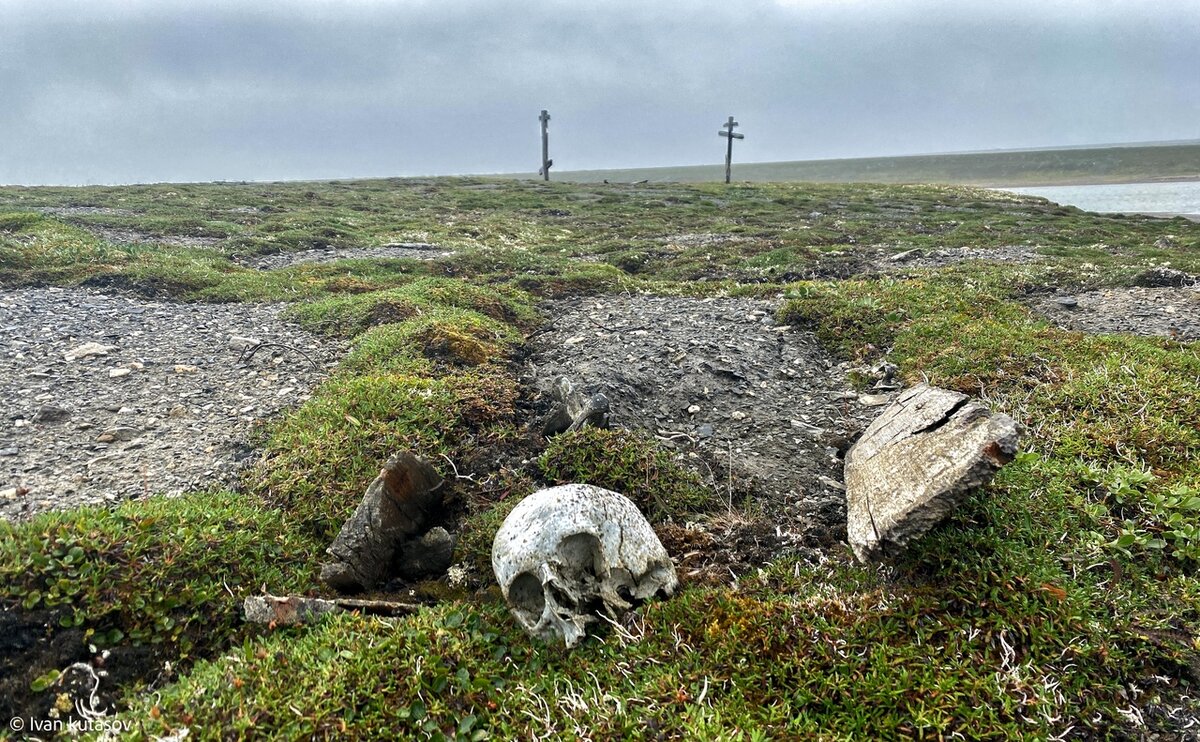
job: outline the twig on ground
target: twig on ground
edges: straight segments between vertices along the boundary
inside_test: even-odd
[[[304,357],[313,367],[317,371],[321,371],[321,366],[305,352],[295,347],[280,343],[265,341],[244,349],[238,359],[239,363],[244,364],[248,363],[257,352],[264,347],[276,347],[292,351]]]
[[[732,500],[732,441],[729,445],[728,453],[727,476],[727,507],[729,512],[733,513]]]
[[[630,332],[649,329],[645,326],[627,327],[614,328],[604,324],[584,314],[585,319],[592,324],[604,330],[615,333]]]
[[[681,438],[685,438],[690,442],[694,444],[698,441],[694,436],[686,432],[685,432],[660,429],[656,431],[656,438],[660,440],[671,441]]]
[[[462,479],[470,481],[476,484],[480,484],[474,479],[475,475],[461,475],[453,461],[445,454],[438,454],[443,458],[444,458],[451,467],[454,473],[456,479]]]

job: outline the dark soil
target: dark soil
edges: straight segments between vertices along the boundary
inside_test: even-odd
[[[59,615],[50,611],[18,612],[0,609],[0,718],[8,719],[14,717],[49,719],[57,697],[65,692],[73,707],[77,700],[90,710],[106,712],[115,708],[120,686],[132,680],[145,677],[156,663],[147,647],[122,647],[107,653],[93,653],[82,630],[59,628]],[[55,669],[62,672],[60,678],[43,693],[31,693],[31,684],[40,676]]]
[[[175,672],[165,660],[166,651],[148,646],[121,646],[105,652],[93,651],[80,628],[60,628],[58,612],[44,610],[28,612],[0,609],[0,718],[43,719],[60,718],[65,722],[80,718],[74,708],[106,714],[115,710],[123,691],[136,682],[147,682],[157,685],[171,678]],[[31,684],[49,671],[60,671],[60,675],[45,691],[32,693]],[[51,711],[64,695],[69,711]]]
[[[845,517],[841,451],[870,422],[886,397],[860,397],[845,384],[846,364],[836,364],[809,333],[775,325],[773,302],[728,298],[703,299],[642,296],[618,296],[595,299],[566,299],[545,305],[551,319],[547,329],[532,341],[532,383],[546,395],[557,376],[567,376],[590,392],[603,392],[611,402],[611,423],[653,435],[707,482],[721,514],[704,523],[663,529],[664,538],[684,577],[729,579],[729,569],[739,573],[790,547],[827,546],[844,539]],[[713,549],[725,552],[724,558],[713,557]]]
[[[981,260],[1005,263],[1030,263],[1047,258],[1034,247],[1011,245],[991,248],[978,248],[966,247],[933,249],[919,248],[876,257],[875,262],[882,270],[890,270],[908,268],[927,268],[942,267],[970,260]]]

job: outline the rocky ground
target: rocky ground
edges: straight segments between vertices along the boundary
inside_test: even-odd
[[[1169,287],[1154,287],[1109,288],[1078,294],[1039,298],[1033,302],[1033,309],[1062,327],[1091,333],[1116,333],[1125,332],[1142,335],[1171,337],[1175,339],[1190,341],[1200,340],[1200,290],[1194,287]]]
[[[104,207],[75,206],[65,207],[32,207],[32,210],[58,217],[92,233],[109,242],[116,244],[133,244],[156,243],[179,247],[204,248],[213,248],[223,241],[221,237],[190,235],[154,235],[131,229],[122,229],[97,225],[71,218],[74,217],[94,215],[111,216],[136,216],[139,212],[124,209]]]
[[[784,276],[792,280],[865,278],[885,274],[902,274],[920,269],[940,268],[968,261],[979,260],[1006,263],[1034,263],[1047,257],[1035,248],[1026,246],[1003,246],[991,248],[960,247],[956,248],[916,248],[898,251],[875,247],[860,247],[853,250],[834,250],[821,253],[809,269]]]
[[[265,270],[276,269],[303,263],[324,263],[347,259],[369,259],[408,258],[422,260],[432,260],[449,256],[454,253],[435,245],[420,243],[404,243],[374,247],[350,248],[322,248],[268,255],[261,255],[238,259],[237,262],[248,267]]]
[[[7,350],[8,362],[0,367],[0,517],[19,520],[38,512],[98,502],[112,502],[157,492],[173,493],[230,482],[241,464],[253,454],[246,441],[257,423],[282,408],[298,404],[335,363],[343,348],[282,321],[278,305],[222,305],[155,302],[85,290],[52,288],[0,291],[0,345]],[[265,343],[250,355],[258,340]]]
[[[845,499],[841,482],[841,451],[891,397],[887,390],[861,395],[850,390],[845,382],[846,366],[835,364],[809,333],[775,324],[773,302],[748,299],[614,296],[600,298],[570,299],[548,303],[549,328],[536,338],[527,379],[546,393],[561,374],[593,393],[602,392],[610,399],[612,424],[647,432],[681,454],[684,461],[704,477],[730,513],[722,539],[749,539],[764,548],[777,548],[781,542],[816,544],[843,537],[845,521]],[[759,515],[758,524],[733,516],[734,511]]]
[[[985,260],[1006,263],[1028,263],[1040,260],[1046,257],[1034,247],[1014,245],[994,248],[978,248],[966,247],[935,249],[917,248],[887,255],[876,255],[875,260],[880,269],[889,270],[900,268],[936,268],[970,260]]]
[[[167,245],[178,247],[201,248],[216,248],[225,238],[193,235],[152,235],[128,229],[118,229],[93,225],[80,225],[86,229],[112,244],[142,244],[151,243]]]

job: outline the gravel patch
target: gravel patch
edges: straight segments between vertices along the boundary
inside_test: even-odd
[[[890,394],[857,395],[845,384],[846,364],[835,364],[810,333],[776,325],[772,318],[776,305],[767,301],[732,298],[705,299],[628,296],[556,301],[545,307],[554,319],[534,343],[529,380],[546,396],[556,377],[565,375],[591,393],[602,392],[610,399],[612,424],[653,434],[712,485],[714,498],[737,507],[742,496],[749,494],[770,524],[770,529],[752,528],[755,543],[764,547],[763,539],[805,545],[826,544],[844,537],[845,517],[841,451],[890,399]]]
[[[155,235],[131,229],[112,228],[88,223],[72,219],[68,219],[72,224],[114,244],[139,244],[152,243],[180,247],[214,248],[225,239],[221,237],[186,235]],[[33,207],[33,210],[46,214],[61,217],[72,217],[97,215],[110,216],[137,216],[140,212],[120,208],[85,206],[73,206],[69,207]]]
[[[762,241],[757,238],[739,235],[708,233],[683,233],[662,238],[657,241],[670,247],[683,248],[705,247],[726,244],[734,244],[756,242]]]
[[[451,256],[455,252],[443,249],[439,246],[425,243],[403,243],[375,247],[353,248],[317,248],[301,251],[256,256],[236,259],[238,263],[247,267],[263,270],[272,270],[303,263],[326,263],[346,259],[371,259],[408,258],[420,260],[435,260]]]
[[[344,349],[340,344],[309,334],[279,318],[282,305],[223,305],[153,302],[79,289],[50,289],[0,291],[0,342],[9,357],[0,372],[0,518],[23,519],[42,511],[123,500],[153,493],[177,494],[194,488],[230,484],[240,466],[252,456],[246,438],[262,419],[305,400],[313,386],[326,376]],[[250,355],[254,340],[280,345],[264,345]]]
[[[1131,287],[1127,288],[1108,288],[1069,296],[1043,297],[1032,302],[1032,309],[1063,328],[1091,333],[1129,333],[1148,336],[1162,336],[1188,341],[1200,340],[1200,289],[1193,287]]]
[[[31,207],[31,210],[47,214],[58,216],[108,215],[115,216],[136,216],[139,212],[120,208],[89,206],[75,206],[55,207],[41,206],[39,207]]]
[[[934,249],[919,248],[894,254],[878,259],[880,270],[892,270],[898,268],[922,268],[941,267],[971,260],[983,260],[1007,263],[1030,263],[1047,258],[1035,248],[1026,246],[1001,246],[990,248],[975,248],[969,247]]]
[[[75,225],[113,244],[147,244],[151,243],[176,247],[202,248],[211,249],[223,242],[225,238],[219,237],[184,235],[154,235],[133,230],[112,228],[80,223]]]
[[[809,267],[779,276],[784,280],[861,278],[908,271],[914,269],[938,268],[975,260],[1027,264],[1051,258],[1033,247],[1013,245],[987,248],[966,247],[950,248],[916,248],[898,252],[877,246],[859,246],[842,250],[831,250],[820,252]],[[735,235],[711,234],[680,234],[658,240],[660,247],[643,250],[657,257],[669,257],[690,248],[729,245],[751,246],[763,242],[758,238]],[[591,253],[572,257],[576,261],[607,262],[607,256]]]

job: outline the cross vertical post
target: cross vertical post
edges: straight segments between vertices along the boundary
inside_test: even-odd
[[[549,171],[553,163],[548,154],[548,124],[550,117],[547,110],[543,109],[540,113],[539,118],[541,125],[542,157],[542,166],[540,171],[545,181],[549,181]]]
[[[739,125],[732,115],[731,115],[718,133],[719,135],[727,138],[727,150],[725,162],[725,184],[730,183],[731,179],[732,144],[734,139],[744,139],[744,135],[739,133],[734,133],[733,129]]]

